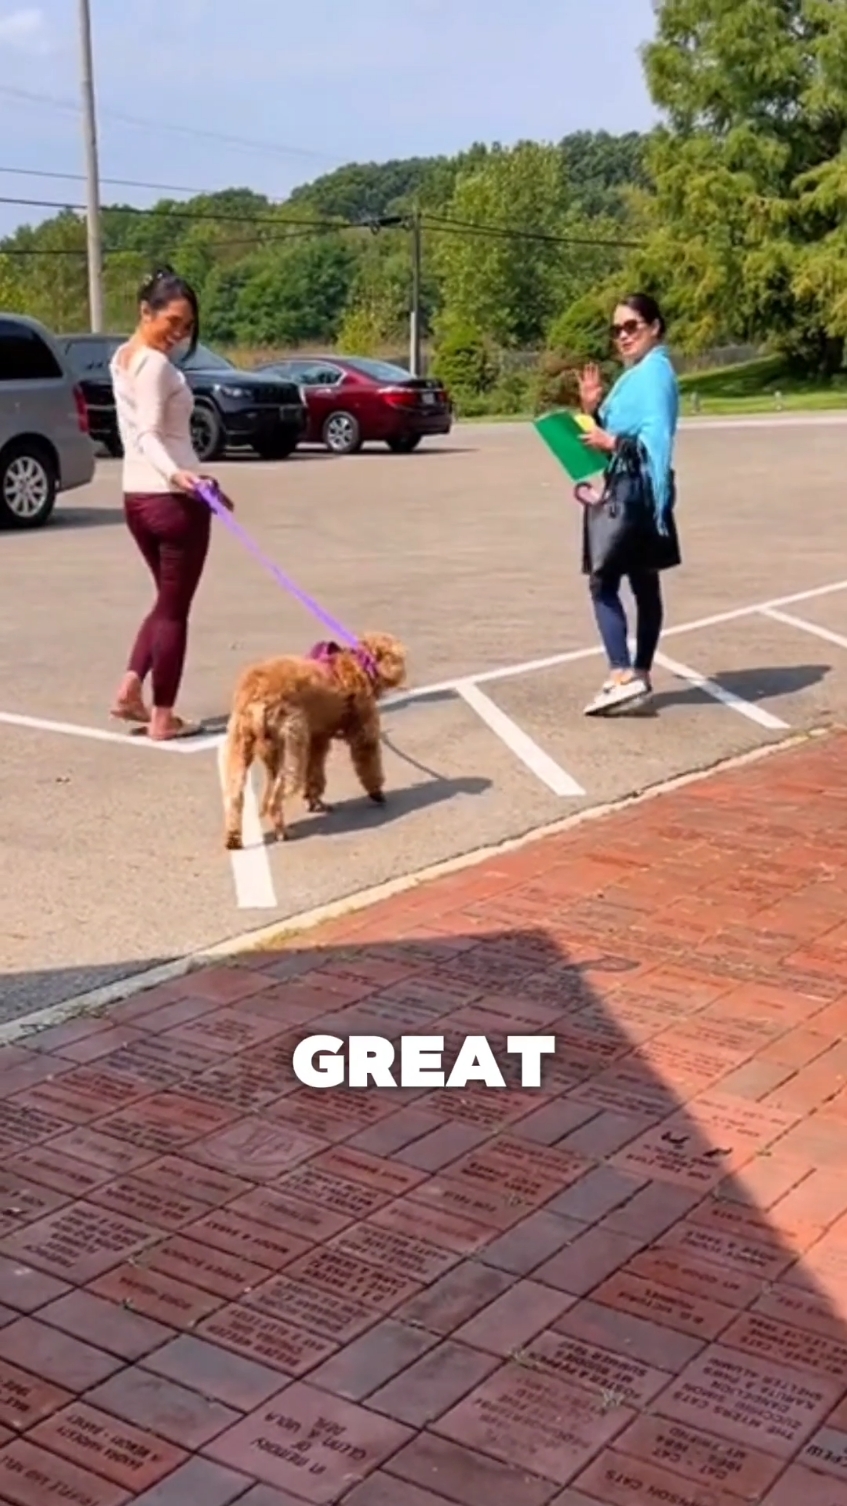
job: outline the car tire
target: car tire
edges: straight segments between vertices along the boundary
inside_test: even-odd
[[[204,465],[218,458],[224,447],[224,437],[223,426],[216,410],[211,404],[200,402],[195,405],[191,420],[191,434],[192,442],[198,461]]]
[[[411,453],[419,446],[422,436],[418,435],[404,435],[402,436],[397,436],[387,441],[387,446],[392,453],[401,454],[407,454]]]
[[[272,461],[286,459],[294,452],[298,445],[299,435],[283,431],[272,438],[268,438],[256,442],[253,447],[257,455],[264,460]]]
[[[333,455],[348,455],[356,453],[361,450],[363,442],[359,423],[353,415],[343,410],[339,410],[329,415],[323,426],[323,442]]]
[[[124,453],[122,444],[119,435],[113,435],[103,441],[104,446],[109,456],[116,459],[123,458]]]
[[[19,441],[9,445],[0,456],[0,527],[19,531],[32,530],[42,527],[49,521],[54,509],[58,487],[58,477],[56,463],[48,448],[35,441]]]

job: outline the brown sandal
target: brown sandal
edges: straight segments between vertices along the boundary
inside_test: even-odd
[[[143,703],[133,704],[128,702],[124,703],[119,702],[114,705],[110,712],[111,719],[137,726],[144,726],[150,723],[150,715]]]
[[[202,724],[189,722],[180,717],[174,716],[172,724],[172,729],[165,737],[153,737],[148,730],[148,737],[151,741],[164,742],[195,737],[202,734],[204,730]]]

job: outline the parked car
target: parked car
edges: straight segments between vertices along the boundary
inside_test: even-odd
[[[22,530],[43,527],[52,515],[58,493],[88,485],[95,472],[95,458],[84,397],[54,337],[37,321],[14,314],[0,314],[0,526]]]
[[[306,430],[307,412],[297,383],[283,377],[241,371],[226,359],[200,344],[192,355],[179,361],[196,400],[192,420],[192,437],[199,460],[207,464],[228,448],[250,447],[265,459],[284,459],[292,453]],[[88,406],[92,438],[103,444],[112,455],[121,455],[121,451],[109,365],[116,349],[124,341],[124,336],[68,335],[62,337],[63,348],[76,373]]]
[[[452,406],[447,392],[438,380],[411,377],[407,370],[391,363],[365,358],[332,357],[282,360],[259,368],[260,372],[295,380],[300,386],[308,408],[305,442],[322,443],[334,454],[350,454],[359,451],[365,442],[385,442],[392,452],[405,454],[414,451],[425,436],[449,434],[452,426]]]

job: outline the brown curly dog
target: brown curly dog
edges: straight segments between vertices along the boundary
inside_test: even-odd
[[[311,811],[325,810],[326,762],[333,739],[346,741],[355,771],[366,793],[375,803],[384,803],[384,773],[382,763],[378,701],[386,692],[404,685],[407,655],[401,643],[386,633],[368,633],[362,637],[358,650],[329,643],[317,644],[308,657],[281,657],[246,668],[237,684],[227,731],[225,757],[225,842],[230,851],[242,848],[244,790],[252,763],[258,757],[266,769],[266,784],[260,812],[280,840],[285,839],[284,799],[302,790]]]

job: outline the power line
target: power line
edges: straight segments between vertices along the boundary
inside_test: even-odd
[[[181,135],[218,142],[237,149],[279,157],[298,157],[340,164],[341,159],[314,149],[252,139],[206,129],[132,115],[112,108],[101,108],[99,113],[106,118],[150,132]],[[0,96],[22,103],[44,106],[79,115],[80,107],[76,102],[5,85],[0,85]]]
[[[520,239],[559,245],[573,245],[638,248],[641,242],[618,239],[613,240],[564,235],[509,227],[496,226],[428,215],[424,221],[425,228],[457,233],[476,234],[497,238]]]
[[[322,232],[311,227],[279,236],[265,236],[214,242],[214,250],[220,250],[243,247],[261,250],[270,245],[285,245],[292,241],[317,237]],[[4,257],[27,258],[39,258],[86,257],[86,247],[37,248],[4,247],[0,241],[0,262]],[[143,260],[149,260],[149,253],[146,249],[122,246],[105,246],[103,255],[114,256],[133,256]],[[361,227],[351,225],[343,228],[356,229]]]
[[[400,214],[372,217],[357,221],[344,220],[340,218],[317,220],[225,211],[201,211],[130,205],[104,205],[103,214],[129,213],[141,216],[159,216],[182,222],[231,222],[241,224],[297,225],[312,226],[329,231],[355,228],[376,231],[388,228],[409,228],[413,217]],[[641,242],[618,239],[613,240],[584,236],[564,235],[518,227],[510,227],[464,220],[429,213],[422,217],[421,225],[433,231],[458,232],[498,238],[519,239],[558,245],[574,245],[637,248]],[[0,196],[0,203],[12,206],[51,209],[61,212],[85,212],[85,205],[63,201],[10,196]]]
[[[158,183],[109,177],[101,177],[101,183],[116,186],[164,192],[185,193],[200,196],[209,195],[227,190],[213,190],[190,186]],[[85,180],[82,174],[21,167],[0,165],[0,174],[51,180],[81,182]],[[272,199],[268,202],[278,202]]]
[[[316,220],[301,218],[282,218],[278,215],[263,215],[227,212],[201,211],[117,204],[103,206],[103,215],[132,214],[140,216],[153,216],[187,222],[225,222],[278,225],[283,223],[295,225],[314,225],[327,230],[350,228],[368,228],[343,220]],[[50,209],[62,212],[85,213],[85,205],[62,200],[50,200],[11,196],[0,196],[0,203],[11,206]]]
[[[187,208],[142,207],[134,205],[110,205],[103,208],[103,217],[127,214],[166,222],[250,225],[255,226],[267,225],[288,232],[279,237],[267,236],[258,245],[291,239],[292,231],[303,228],[308,234],[333,233],[352,230],[377,232],[387,229],[410,229],[413,217],[400,214],[375,217],[354,221],[339,218],[318,220],[283,214],[256,214],[225,211],[198,211]],[[641,245],[639,241],[550,233],[527,228],[468,221],[430,213],[420,218],[421,227],[431,232],[525,241],[562,246],[582,246],[590,248],[635,248]],[[7,196],[0,196],[0,205],[51,209],[59,212],[80,214],[85,212],[85,205],[64,201]],[[0,240],[0,254],[47,255],[47,249],[6,247]],[[65,254],[60,248],[49,254]],[[216,242],[220,246],[238,242]],[[78,254],[72,247],[67,254]],[[121,248],[131,252],[137,248]]]

